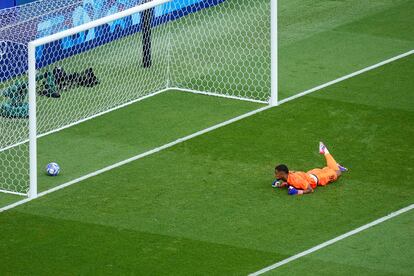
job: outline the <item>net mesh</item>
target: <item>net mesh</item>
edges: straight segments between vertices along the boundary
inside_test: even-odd
[[[183,91],[189,91],[256,101],[267,102],[270,96],[270,1],[224,0],[176,0],[137,14],[126,17],[63,39],[45,44],[36,48],[37,135],[43,136],[134,102],[168,88],[178,88]],[[27,43],[37,38],[46,36],[101,17],[127,9],[145,1],[114,1],[79,1],[62,1],[41,1],[10,13],[16,16],[20,12],[18,25],[10,17],[0,32],[0,39],[4,58],[0,66],[0,83],[2,111],[0,118],[1,137],[0,144],[0,189],[23,193],[28,192],[28,158]],[[43,16],[33,17],[33,12],[37,12]]]
[[[206,9],[207,2],[201,2],[195,7],[203,12],[192,13],[171,23],[170,70],[170,77],[171,85],[175,87],[184,88],[240,98],[256,100],[266,102],[270,99],[270,1],[264,0],[255,1],[233,0],[228,0]]]

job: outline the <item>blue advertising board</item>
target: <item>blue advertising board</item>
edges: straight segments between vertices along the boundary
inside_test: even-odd
[[[15,6],[15,0],[0,0],[0,9],[9,8]]]
[[[36,52],[37,68],[46,66],[60,60],[115,40],[141,31],[141,14],[137,14],[121,19],[76,35],[37,48]],[[102,14],[115,13],[123,8],[122,3],[126,0],[84,0],[82,5],[68,8],[65,12],[58,13],[43,19],[31,20],[21,26],[24,30],[30,29],[34,38],[42,37],[79,25],[92,21],[98,17],[102,17]],[[27,71],[27,51],[24,50],[25,45],[11,42],[3,34],[0,38],[0,82],[24,73]],[[217,5],[226,0],[174,0],[170,2],[155,8],[152,26],[155,27],[168,21],[173,20],[212,6]]]
[[[15,3],[16,1],[16,5],[20,5],[25,4],[36,1],[37,0],[16,0]]]

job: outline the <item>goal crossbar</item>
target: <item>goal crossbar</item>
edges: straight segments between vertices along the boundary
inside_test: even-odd
[[[29,43],[29,47],[35,47],[39,46],[59,40],[63,38],[71,36],[88,30],[93,28],[98,27],[117,20],[123,18],[127,17],[132,15],[155,7],[173,1],[171,0],[153,0],[153,1],[145,3],[123,11],[89,22],[80,25],[48,36],[34,40]]]

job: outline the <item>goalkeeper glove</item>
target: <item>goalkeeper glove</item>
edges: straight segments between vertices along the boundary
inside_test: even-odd
[[[292,186],[289,186],[288,190],[288,194],[291,195],[296,195],[298,194],[298,190]]]

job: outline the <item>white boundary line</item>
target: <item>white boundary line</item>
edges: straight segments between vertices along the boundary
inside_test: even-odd
[[[48,194],[59,190],[82,181],[92,177],[103,173],[126,164],[145,157],[171,147],[188,140],[222,127],[243,119],[271,108],[271,106],[266,106],[261,108],[260,108],[236,117],[221,123],[199,131],[187,136],[178,139],[174,141],[159,147],[153,149],[130,158],[106,167],[81,177],[68,182],[45,191],[39,193],[37,197],[41,197]],[[26,199],[19,201],[4,207],[0,209],[0,213],[18,206],[23,204],[31,200],[30,198],[26,198]]]
[[[37,194],[39,198],[45,195],[61,189],[102,173],[139,159],[170,147],[193,138],[211,131],[256,114],[273,107],[274,106],[268,105],[268,106],[252,111],[229,120],[187,136],[154,149],[143,153],[131,158],[112,165],[74,180]],[[326,87],[337,83],[381,66],[410,55],[414,53],[414,49],[405,53],[389,59],[342,77],[337,79],[300,93],[299,94],[280,101],[279,104],[282,104],[292,100],[306,95]],[[26,199],[19,201],[1,208],[0,209],[0,213],[23,204],[32,200],[33,199],[27,198]]]
[[[297,254],[290,257],[258,271],[248,275],[255,276],[260,275],[270,271],[286,264],[300,258],[319,250],[333,244],[346,238],[361,232],[367,229],[377,225],[388,220],[414,209],[414,203],[408,206],[376,220],[348,232],[337,237],[320,244],[300,253]]]

